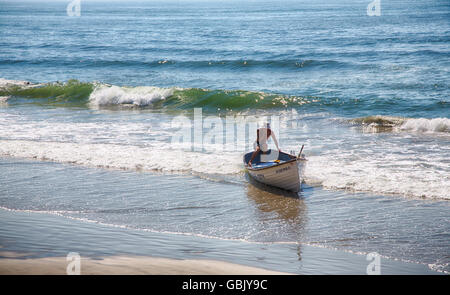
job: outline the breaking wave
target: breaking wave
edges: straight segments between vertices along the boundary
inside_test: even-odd
[[[145,86],[120,86],[97,82],[83,82],[76,80],[69,80],[65,82],[37,83],[0,79],[0,102],[11,104],[30,104],[69,107],[97,108],[102,107],[115,108],[127,107],[178,110],[183,110],[195,108],[202,108],[206,111],[214,112],[221,111],[266,110],[294,108],[307,108],[319,111],[325,110],[354,113],[354,109],[374,112],[380,109],[391,108],[393,104],[403,109],[410,106],[410,102],[403,100],[392,100],[388,98],[375,101],[371,98],[353,99],[339,98],[332,96],[322,96],[272,93],[268,92],[233,89],[214,89],[192,88]],[[370,128],[383,130],[399,126],[405,118],[384,116],[370,116],[361,118],[351,119],[352,123],[370,127]],[[433,101],[426,107],[430,110],[440,111],[447,102],[443,101]],[[447,132],[448,128],[440,125],[433,131]],[[420,131],[424,128],[432,128],[432,126],[424,127],[423,123],[416,129]],[[404,127],[414,130],[412,124]]]
[[[89,97],[89,104],[96,106],[121,105],[141,106],[139,107],[148,106],[163,100],[173,95],[173,89],[169,89],[154,87],[127,87],[109,86],[101,85],[94,89],[94,90]]]
[[[71,106],[99,107],[104,106],[121,106],[144,107],[179,109],[189,109],[195,107],[200,107],[213,110],[241,110],[251,108],[265,109],[272,108],[280,108],[318,102],[318,98],[293,96],[241,90],[215,90],[196,88],[164,88],[152,86],[146,86],[130,87],[110,85],[96,82],[81,82],[77,80],[70,80],[64,83],[59,82],[39,84],[33,84],[29,82],[6,80],[0,81],[0,96],[8,97],[8,101],[13,103],[15,98],[26,99],[25,103]]]
[[[399,127],[401,130],[405,130],[421,132],[441,132],[450,133],[450,119],[446,118],[435,118],[431,119],[420,118],[416,119],[408,119]]]
[[[367,131],[379,132],[390,131],[401,131],[422,132],[429,133],[433,132],[450,133],[450,118],[434,118],[430,119],[426,118],[411,118],[388,116],[377,115],[375,116],[370,116],[352,119],[349,122],[363,127]]]

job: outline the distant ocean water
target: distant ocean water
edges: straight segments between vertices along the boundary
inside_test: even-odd
[[[439,202],[434,208],[442,218],[431,221],[437,230],[426,238],[406,242],[412,250],[406,256],[400,248],[390,249],[393,240],[380,238],[379,247],[396,258],[437,263],[440,270],[448,270],[448,246],[450,183],[450,5],[447,0],[417,1],[381,1],[381,16],[368,16],[365,9],[370,1],[312,1],[215,2],[107,2],[81,1],[81,17],[69,17],[65,10],[70,1],[50,2],[0,1],[0,156],[4,158],[22,158],[67,163],[88,167],[199,176],[205,187],[217,182],[238,186],[246,184],[241,158],[254,139],[249,129],[245,143],[233,139],[234,148],[223,151],[223,142],[217,140],[226,131],[204,125],[204,133],[209,136],[200,150],[175,147],[170,139],[180,129],[172,123],[179,115],[193,120],[195,107],[202,110],[203,118],[215,117],[225,124],[227,116],[261,119],[277,117],[281,148],[286,151],[297,150],[303,143],[308,161],[305,185],[348,194],[358,193],[417,202],[418,206],[428,206],[428,202]],[[45,200],[37,199],[27,204],[13,198],[5,188],[0,206],[8,209],[65,212],[66,200],[54,201],[49,209]],[[217,228],[217,236],[279,242],[295,240],[295,234],[289,226],[280,237],[255,233],[255,220],[231,234]],[[173,232],[178,230],[150,220],[142,224],[132,218],[134,208],[127,208],[106,218],[116,224]],[[105,213],[93,214],[98,208],[77,207],[67,210],[100,221]],[[189,227],[189,217],[181,231],[213,235],[204,225]],[[346,247],[354,251],[367,251],[365,243],[349,241]],[[422,259],[419,249],[425,245],[433,250]],[[12,186],[6,175],[2,175],[2,188]],[[314,234],[314,244],[328,244]],[[221,195],[219,191],[212,201],[220,203]],[[348,206],[360,206],[351,197]],[[338,231],[336,241],[347,235]],[[413,216],[423,222],[429,216]],[[181,190],[184,184],[171,183]],[[123,206],[119,199],[112,207]],[[181,222],[175,215],[172,222]],[[402,227],[393,229],[397,235]],[[387,218],[396,218],[387,212]]]

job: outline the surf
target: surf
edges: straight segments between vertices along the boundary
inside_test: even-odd
[[[152,109],[172,112],[189,110],[195,108],[202,108],[204,112],[216,113],[247,111],[274,111],[290,109],[305,110],[309,112],[325,112],[346,114],[363,113],[380,113],[384,115],[374,115],[352,119],[351,123],[382,130],[397,127],[402,119],[397,115],[408,114],[412,103],[415,107],[417,102],[392,98],[374,99],[370,97],[358,98],[337,97],[326,92],[321,92],[317,94],[288,93],[281,93],[240,89],[214,89],[176,86],[164,87],[152,85],[124,86],[95,81],[86,82],[73,79],[63,82],[31,83],[33,82],[0,79],[0,95],[2,104],[14,105],[29,104],[54,107],[105,108],[120,110],[132,108],[137,109]],[[418,115],[424,112],[445,115],[442,111],[446,103],[442,100],[433,100],[428,102],[424,111],[419,108],[415,108]],[[448,132],[448,127],[438,126],[434,131]],[[405,129],[414,130],[413,123],[409,122]],[[418,126],[417,131],[425,128]],[[447,126],[446,122],[442,123]]]
[[[373,115],[371,116],[361,117],[347,120],[348,122],[357,126],[361,126],[365,131],[380,132],[408,132],[431,133],[450,133],[450,118],[412,118],[391,116],[379,115]]]
[[[66,82],[57,82],[34,84],[9,80],[0,84],[0,96],[7,97],[10,103],[24,103],[45,104],[55,106],[69,106],[100,107],[127,106],[144,108],[148,107],[158,109],[178,109],[182,110],[200,107],[210,111],[225,110],[240,110],[253,108],[264,109],[292,107],[314,102],[313,98],[261,92],[241,90],[231,90],[192,88],[145,86],[119,86],[96,82],[83,82],[76,80],[70,80]]]

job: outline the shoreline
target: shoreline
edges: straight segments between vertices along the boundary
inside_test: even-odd
[[[287,244],[247,243],[240,241],[219,240],[200,237],[148,232],[114,227],[81,221],[54,215],[30,212],[10,211],[0,208],[0,219],[2,223],[0,230],[0,274],[65,274],[68,262],[66,258],[69,253],[76,252],[81,256],[81,274],[88,274],[224,274],[352,274],[365,275],[369,262],[364,255],[329,249],[318,246]],[[426,265],[395,260],[381,257],[381,274],[444,274],[432,270]]]

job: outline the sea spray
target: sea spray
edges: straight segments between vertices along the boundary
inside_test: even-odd
[[[450,118],[435,118],[431,119],[421,118],[415,119],[408,119],[401,125],[399,127],[400,130],[408,131],[425,132],[441,132],[450,133]]]
[[[362,126],[365,131],[380,132],[385,132],[389,131],[396,132],[404,131],[421,132],[431,133],[435,132],[442,133],[450,133],[450,119],[446,118],[412,118],[378,115],[370,116],[346,120],[350,123],[358,126]]]
[[[173,95],[173,89],[169,89],[154,87],[124,87],[99,85],[101,86],[96,87],[89,97],[89,104],[93,106],[130,105],[143,107],[144,106],[149,106],[159,101],[164,100]]]

